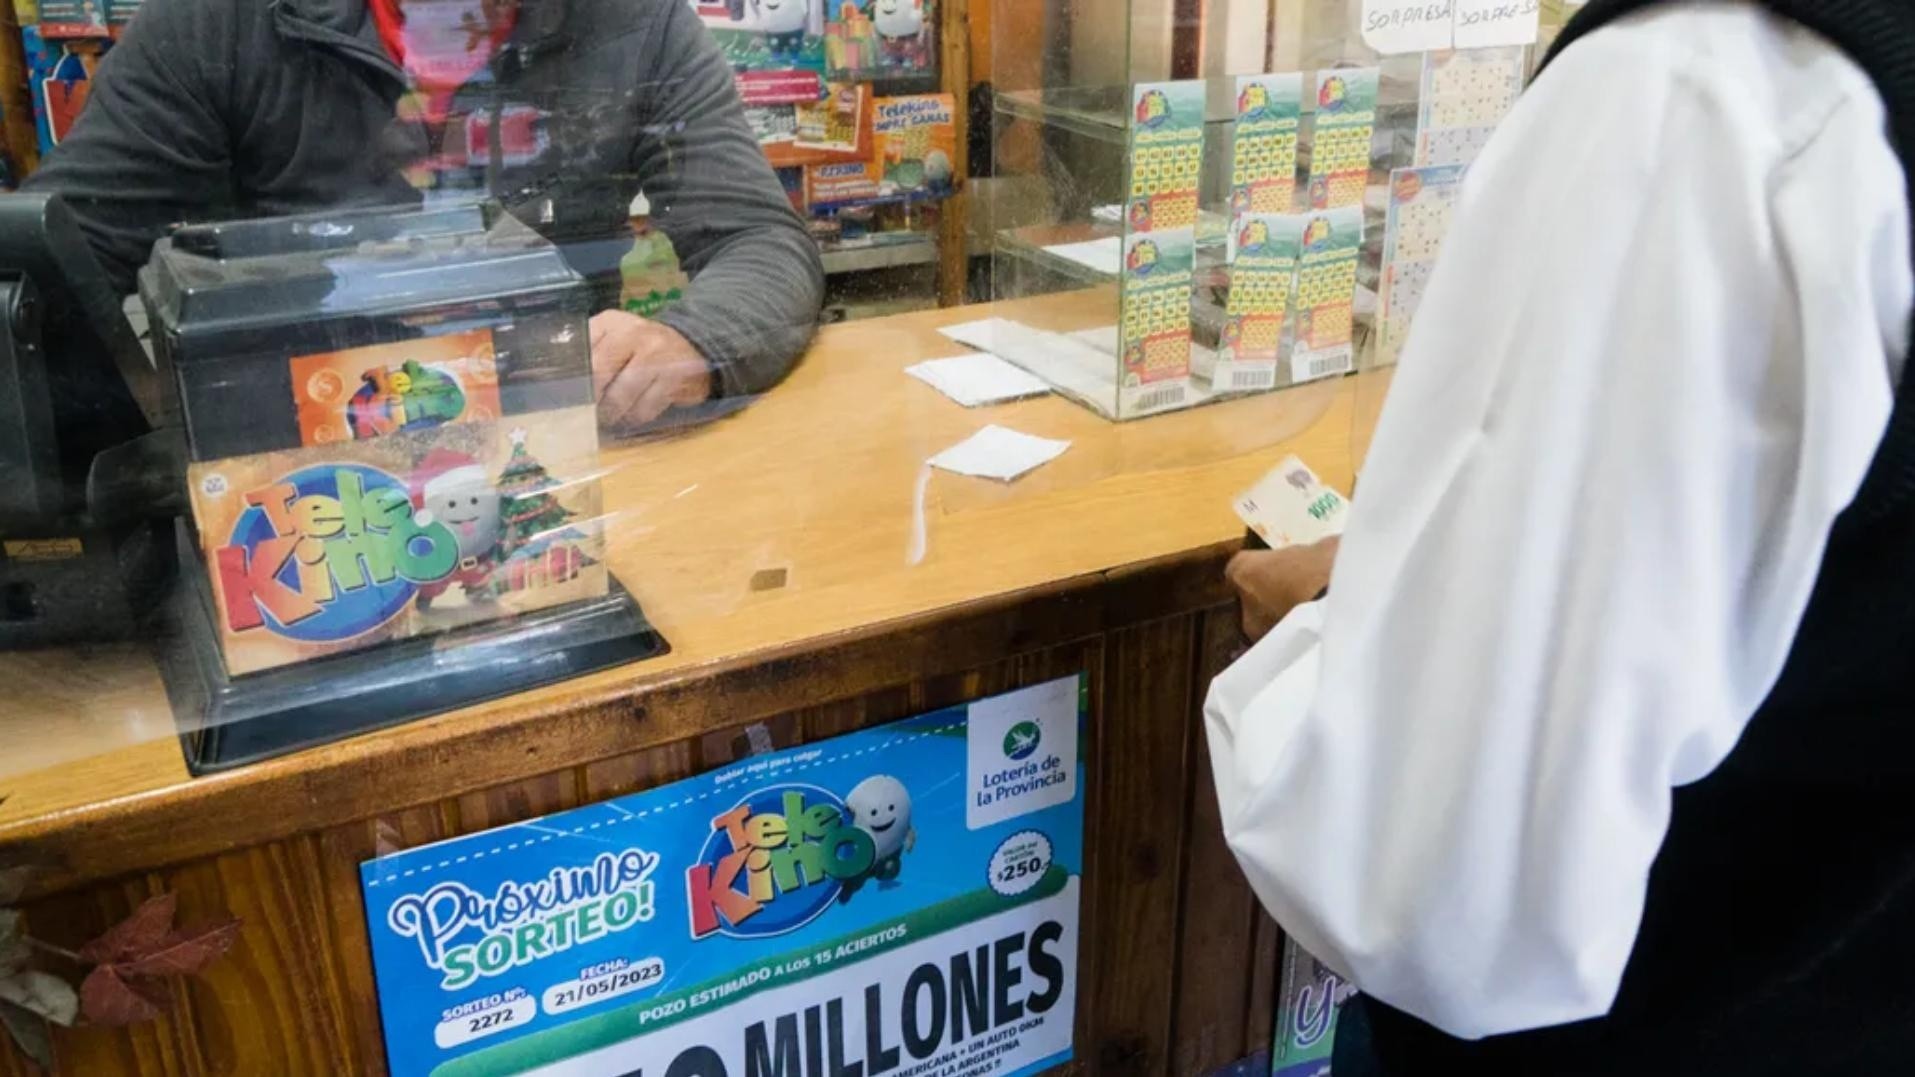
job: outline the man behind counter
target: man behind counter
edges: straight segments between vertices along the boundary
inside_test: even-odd
[[[749,130],[725,59],[685,0],[150,0],[103,63],[80,121],[26,188],[63,194],[117,286],[127,293],[155,241],[172,222],[285,215],[339,207],[496,197],[519,218],[565,248],[569,260],[599,286],[601,307],[616,301],[618,259],[629,247],[628,205],[641,187],[693,280],[684,299],[650,320],[606,309],[592,319],[592,350],[601,424],[616,433],[650,422],[669,409],[764,391],[784,376],[810,337],[823,296],[820,259]]]

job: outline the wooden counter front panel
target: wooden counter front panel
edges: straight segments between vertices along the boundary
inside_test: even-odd
[[[780,715],[763,723],[778,747],[807,742],[1088,670],[1093,694],[1086,771],[1086,857],[1078,985],[1077,1059],[1065,1073],[1200,1075],[1267,1046],[1271,1026],[1270,987],[1275,975],[1275,936],[1222,842],[1199,714],[1204,687],[1236,649],[1234,611],[1223,609],[1155,620],[956,674],[870,689],[855,697]],[[338,1075],[386,1072],[358,872],[360,862],[376,855],[646,789],[729,763],[745,752],[743,727],[557,771],[478,792],[42,899],[28,908],[33,933],[59,945],[75,947],[162,889],[179,893],[182,922],[229,913],[246,921],[236,948],[203,978],[181,984],[177,1007],[162,1020],[126,1030],[71,1030],[55,1036],[62,1073],[80,1075]],[[28,1066],[0,1048],[0,1075],[26,1077]]]

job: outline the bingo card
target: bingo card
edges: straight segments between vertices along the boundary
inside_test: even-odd
[[[1415,162],[1418,166],[1468,164],[1476,158],[1501,120],[1513,107],[1523,87],[1527,50],[1520,47],[1426,53],[1421,77]]]
[[[1450,221],[1465,169],[1460,164],[1395,170],[1392,174],[1386,224],[1380,319],[1379,363],[1394,363],[1398,359]]]

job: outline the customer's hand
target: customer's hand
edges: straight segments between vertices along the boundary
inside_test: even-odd
[[[1333,536],[1308,546],[1293,546],[1275,550],[1246,550],[1233,556],[1226,569],[1226,579],[1240,596],[1242,628],[1245,636],[1253,642],[1262,638],[1295,607],[1314,599],[1327,588],[1339,540]]]
[[[681,334],[666,325],[622,311],[610,310],[595,315],[590,322],[591,356],[600,427],[615,433],[628,432],[657,418],[670,407],[700,404],[711,396],[711,368],[706,359]]]

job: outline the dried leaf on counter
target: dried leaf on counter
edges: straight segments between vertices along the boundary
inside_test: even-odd
[[[236,918],[171,932],[150,950],[115,963],[117,970],[125,977],[156,977],[174,975],[191,975],[202,971],[230,949],[236,937],[241,923]]]
[[[79,956],[85,960],[103,964],[121,961],[154,951],[171,931],[177,908],[177,897],[169,892],[150,899],[143,903],[126,919],[115,925],[79,950]]]
[[[114,965],[104,964],[96,967],[82,983],[80,991],[81,1011],[90,1023],[103,1026],[123,1026],[159,1017],[165,998],[163,986],[156,981],[134,984],[123,978]]]

